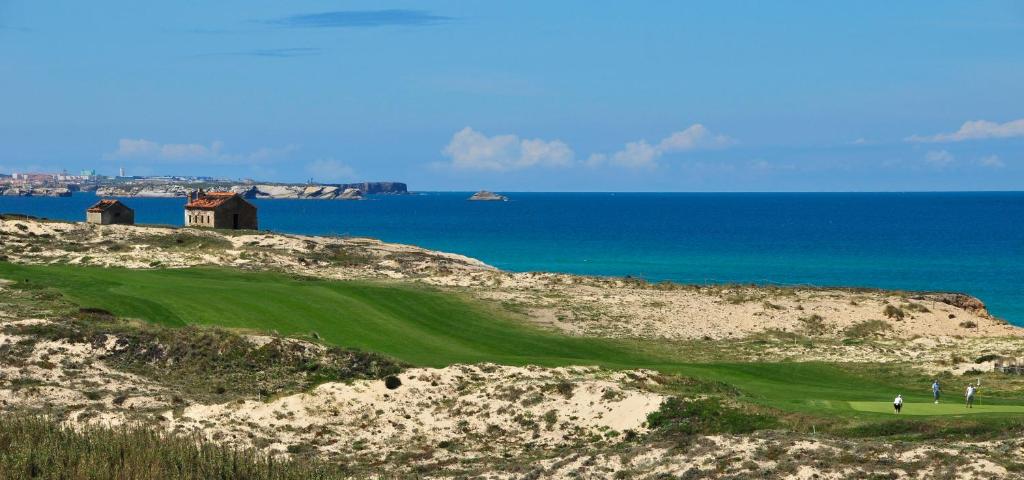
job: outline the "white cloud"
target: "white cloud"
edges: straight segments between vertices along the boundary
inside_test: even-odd
[[[220,141],[215,141],[207,145],[193,143],[189,144],[163,144],[145,139],[120,139],[118,143],[118,149],[103,156],[108,160],[131,161],[143,161],[173,163],[203,163],[223,165],[234,165],[268,163],[283,159],[296,150],[296,146],[291,145],[279,148],[263,147],[251,152],[243,153],[229,153],[225,151],[225,144]]]
[[[991,168],[1000,168],[1005,167],[1005,163],[1001,160],[999,156],[995,155],[990,155],[979,160],[979,163],[983,166]]]
[[[1020,137],[1024,137],[1024,118],[1000,124],[995,122],[981,120],[967,121],[955,132],[924,136],[915,135],[906,138],[906,141],[923,143],[954,142],[969,140],[994,139]]]
[[[955,158],[948,150],[934,150],[926,153],[925,160],[930,164],[937,167],[943,167],[953,162]]]
[[[698,150],[725,148],[736,142],[728,136],[713,133],[701,124],[695,124],[683,130],[675,132],[663,139],[656,145],[651,145],[645,139],[627,143],[623,149],[610,155],[602,154],[594,154],[588,159],[587,164],[593,166],[609,163],[620,166],[632,168],[655,168],[659,158],[667,154]]]
[[[332,159],[318,159],[306,165],[306,171],[311,174],[316,181],[323,181],[334,182],[348,180],[352,179],[355,174],[354,169],[340,161]]]
[[[536,166],[551,167],[562,167],[572,165],[574,161],[574,152],[569,146],[560,140],[522,139],[515,135],[508,134],[504,135],[487,136],[468,127],[454,134],[448,145],[441,152],[451,159],[450,166],[458,169],[504,171],[522,169]]]
[[[667,153],[680,152],[698,149],[705,149],[722,148],[733,144],[734,140],[724,135],[713,133],[701,124],[694,124],[684,130],[673,133],[668,137],[662,140],[657,147],[660,153]]]

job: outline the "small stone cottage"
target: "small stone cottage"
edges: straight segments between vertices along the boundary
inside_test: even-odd
[[[86,210],[86,220],[88,223],[105,225],[113,224],[134,225],[134,211],[118,200],[114,199],[102,199]]]
[[[185,227],[201,227],[223,229],[243,229],[258,230],[257,208],[235,192],[205,192],[201,189],[189,195],[189,200],[185,207]]]

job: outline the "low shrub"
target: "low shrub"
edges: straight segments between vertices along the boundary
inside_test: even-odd
[[[977,357],[974,362],[979,364],[982,363],[996,360],[1000,358],[1000,356],[995,354],[988,354]]]
[[[873,336],[880,335],[882,332],[892,330],[892,326],[887,322],[880,320],[868,320],[866,321],[854,324],[844,330],[844,335],[849,338],[865,338]]]
[[[923,313],[927,313],[931,311],[922,304],[912,302],[902,306],[902,308],[909,311]]]
[[[905,312],[900,308],[893,305],[886,305],[883,311],[883,313],[886,317],[897,320],[903,320],[905,316]]]
[[[827,327],[824,322],[824,318],[817,314],[811,314],[813,315],[798,318],[798,321],[803,324],[803,330],[809,335],[821,335],[827,333]]]
[[[776,418],[756,413],[749,413],[739,408],[726,405],[716,398],[708,398],[693,400],[687,400],[677,397],[667,398],[658,410],[649,414],[647,418],[648,426],[654,431],[667,436],[690,436],[698,434],[730,433],[741,434],[774,427],[779,423]]]

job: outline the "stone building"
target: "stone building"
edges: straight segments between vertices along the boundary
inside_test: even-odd
[[[89,223],[105,225],[115,224],[134,225],[134,211],[118,200],[114,199],[102,199],[86,210],[86,221]]]
[[[223,229],[243,229],[258,230],[257,208],[235,192],[204,192],[200,189],[196,192],[190,194],[185,209],[185,227],[201,227]]]

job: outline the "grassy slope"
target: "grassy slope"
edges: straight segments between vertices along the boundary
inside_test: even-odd
[[[645,351],[641,342],[566,337],[525,326],[486,306],[448,294],[410,285],[304,280],[273,273],[252,273],[213,268],[197,268],[181,270],[132,270],[61,266],[22,266],[0,262],[0,278],[32,282],[57,288],[80,305],[104,308],[124,317],[135,317],[168,325],[203,324],[291,334],[317,334],[328,343],[381,352],[417,365],[431,366],[488,361],[505,364],[578,365],[599,365],[615,368],[650,368],[726,382],[744,390],[749,400],[792,411],[841,413],[870,419],[882,414],[851,408],[850,401],[880,401],[902,391],[909,401],[928,401],[926,387],[916,396],[912,387],[891,380],[862,377],[831,365],[814,363],[693,364],[686,362],[685,350],[659,357]],[[1009,403],[995,398],[987,403]]]

